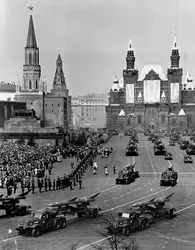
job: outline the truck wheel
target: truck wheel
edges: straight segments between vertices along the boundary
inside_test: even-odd
[[[61,221],[61,228],[66,228],[66,220],[65,219]]]
[[[59,230],[60,228],[60,222],[58,221],[57,220],[54,226],[54,230]]]
[[[172,181],[171,182],[171,186],[174,186],[174,183],[176,182]]]
[[[99,210],[95,209],[93,211],[92,217],[93,215],[93,218],[96,218],[98,215],[98,211]]]
[[[140,230],[143,230],[145,227],[145,220],[142,220],[140,223]]]
[[[124,227],[126,228],[123,228],[122,232],[124,236],[129,236],[130,234],[130,229],[128,227]]]
[[[26,207],[22,207],[21,210],[21,215],[26,215],[27,214],[27,210]]]
[[[77,213],[78,218],[82,218],[82,213]]]
[[[32,229],[32,235],[33,237],[37,237],[40,236],[41,232],[40,228],[38,227],[34,227],[36,228]]]
[[[144,228],[148,228],[149,226],[149,222],[147,218],[144,222]]]
[[[164,184],[162,180],[160,182],[160,186],[164,186],[162,185]]]
[[[11,210],[10,209],[6,209],[6,216],[11,216]]]

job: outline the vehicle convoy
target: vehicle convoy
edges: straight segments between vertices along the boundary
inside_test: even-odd
[[[53,230],[57,230],[61,228],[65,228],[66,226],[66,219],[64,215],[60,213],[58,209],[54,208],[44,208],[46,209],[41,209],[34,212],[33,212],[27,220],[20,222],[20,223],[16,229],[20,235],[25,234],[32,235],[33,237],[37,237],[43,233],[45,231]]]
[[[166,149],[164,145],[160,143],[161,144],[155,145],[154,150],[154,154],[157,155],[165,155],[166,151]]]
[[[4,210],[7,216],[16,215],[25,215],[29,212],[28,209],[32,207],[25,201],[26,197],[26,195],[32,190],[30,190],[26,192],[16,196],[12,195],[12,196],[3,197],[3,195],[0,196],[0,210]]]
[[[165,157],[165,160],[173,160],[173,158],[171,152],[166,152],[165,155],[164,159]]]
[[[184,158],[184,163],[193,163],[193,159],[192,159],[191,155],[185,155]]]
[[[129,184],[135,181],[136,178],[139,178],[139,171],[135,171],[135,167],[136,161],[135,163],[129,166],[128,166],[124,169],[119,171],[118,174],[118,175],[115,181],[116,181],[116,184]]]
[[[127,236],[134,230],[139,229],[137,230],[142,230],[148,228],[150,224],[154,222],[159,218],[168,218],[172,219],[175,215],[174,212],[175,214],[176,209],[172,204],[168,203],[171,197],[174,193],[171,194],[164,198],[153,198],[153,199],[146,202],[138,203],[133,205],[127,210],[123,212],[119,212],[117,216],[117,217],[114,218],[113,222],[110,222],[107,228],[108,232],[111,233],[115,232],[116,233],[122,232],[123,235]]]
[[[169,185],[173,186],[177,184],[178,178],[178,174],[177,172],[173,170],[172,166],[171,166],[161,174],[160,186]]]

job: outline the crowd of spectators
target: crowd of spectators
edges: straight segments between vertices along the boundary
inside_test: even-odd
[[[68,186],[72,189],[72,186],[78,183],[80,188],[82,184],[82,176],[89,164],[91,165],[93,164],[93,160],[97,153],[97,146],[100,142],[99,138],[94,138],[90,144],[86,144],[81,147],[75,147],[71,145],[66,145],[66,147],[58,146],[53,147],[49,146],[38,146],[18,145],[17,143],[9,142],[3,142],[0,147],[0,188],[7,188],[7,195],[11,195],[11,194],[16,192],[19,184],[23,193],[27,190],[34,192],[35,189],[38,188],[39,192],[52,190],[64,188]],[[52,172],[54,164],[58,160],[58,156],[64,158],[70,157],[76,159],[77,164],[71,164],[72,170],[70,173],[64,173],[64,176],[59,176],[53,179],[50,176]]]

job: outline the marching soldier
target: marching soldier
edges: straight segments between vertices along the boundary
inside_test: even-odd
[[[23,194],[25,190],[24,187],[24,182],[22,178],[21,183],[21,188]]]
[[[70,186],[70,190],[73,190],[72,183],[72,179],[70,179],[69,182]]]
[[[17,183],[18,182],[14,181],[14,195],[16,193],[17,187]]]

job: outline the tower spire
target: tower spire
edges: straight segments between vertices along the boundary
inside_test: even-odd
[[[132,44],[132,42],[131,37],[128,44],[128,48],[126,60],[126,68],[129,69],[135,69],[135,59],[134,52]]]
[[[175,33],[174,39],[172,51],[171,58],[170,56],[171,62],[171,68],[179,68],[179,64],[180,58],[178,45],[177,40],[176,34]]]
[[[35,33],[33,21],[32,15],[30,15],[29,24],[27,39],[26,48],[37,48],[36,38]]]

